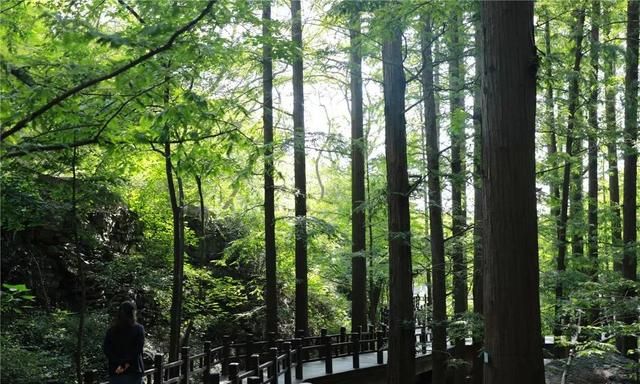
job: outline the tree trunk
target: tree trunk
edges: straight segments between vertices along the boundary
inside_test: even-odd
[[[565,161],[563,169],[562,197],[561,201],[560,216],[558,223],[558,253],[557,262],[558,280],[556,284],[556,302],[555,306],[556,318],[554,328],[554,336],[560,336],[562,332],[560,318],[560,307],[564,298],[563,280],[566,267],[567,235],[568,209],[571,169],[571,159],[573,147],[573,138],[578,101],[579,91],[579,74],[582,55],[583,28],[585,15],[583,10],[579,10],[577,16],[577,20],[574,32],[575,39],[573,73],[569,75],[568,116],[566,139],[566,152],[569,159]]]
[[[425,128],[427,140],[427,150],[430,232],[432,263],[433,322],[432,326],[433,338],[432,344],[433,358],[432,384],[444,384],[446,379],[446,362],[448,354],[446,336],[446,284],[442,214],[442,206],[440,176],[439,130],[437,120],[437,112],[435,98],[434,76],[432,46],[434,39],[430,17],[426,16],[424,20],[424,29],[422,33],[421,43],[423,66],[422,83],[425,117]]]
[[[273,73],[271,35],[270,25],[271,21],[271,0],[263,0],[263,21],[262,32],[265,40],[263,44],[263,112],[264,146],[264,210],[265,240],[265,263],[266,277],[265,294],[266,316],[266,331],[278,333],[277,298],[277,257],[276,252],[275,229],[274,185],[273,176],[274,171],[273,150]]]
[[[589,121],[590,131],[588,137],[588,243],[589,267],[588,272],[593,281],[598,281],[598,183],[597,166],[598,146],[597,142],[598,124],[598,117],[597,112],[598,98],[599,44],[600,0],[592,0],[592,26],[590,38],[591,51],[590,52],[590,58],[592,71],[591,86],[591,92],[589,100]]]
[[[382,55],[384,87],[387,184],[389,247],[389,282],[390,325],[387,378],[387,384],[404,384],[413,382],[415,375],[415,336],[413,306],[412,268],[410,238],[409,187],[407,165],[405,116],[405,93],[406,83],[402,60],[402,32],[398,25],[391,25],[391,36],[384,42]]]
[[[481,113],[482,93],[480,81],[480,77],[482,73],[482,39],[479,14],[478,14],[474,23],[475,32],[474,36],[475,42],[475,67],[476,77],[474,85],[474,100],[473,113],[474,135],[474,170],[473,174],[474,186],[474,246],[473,267],[474,271],[473,276],[473,304],[475,313],[482,316],[483,312],[483,262],[482,233],[483,211],[482,160],[482,136]],[[482,384],[483,380],[483,363],[480,357],[482,346],[482,341],[481,332],[476,332],[473,336],[473,345],[474,355],[472,375],[472,380],[473,384]]]
[[[352,330],[355,331],[360,327],[365,330],[367,325],[366,306],[366,252],[365,248],[366,234],[364,204],[365,200],[364,166],[363,111],[363,99],[361,66],[362,62],[360,43],[361,26],[359,9],[354,9],[350,22],[350,52],[351,98],[352,102],[351,109],[352,191],[352,291]]]
[[[616,124],[616,89],[611,80],[615,75],[616,52],[603,51],[605,60],[604,71],[605,95],[605,121],[607,133],[607,151],[608,173],[608,181],[611,216],[611,237],[614,271],[622,274],[622,230],[620,206],[620,196],[617,145],[617,139],[619,135]],[[603,28],[605,28],[605,39],[610,40],[610,16],[609,7],[603,7]]]
[[[207,265],[207,259],[206,236],[206,209],[204,201],[203,191],[202,186],[202,177],[196,174],[195,178],[199,199],[200,222],[201,226],[200,231],[200,265],[204,267]]]
[[[183,256],[181,244],[180,218],[181,216],[173,176],[173,168],[171,160],[171,144],[167,137],[164,147],[165,169],[172,212],[173,228],[173,271],[172,296],[170,314],[170,333],[169,360],[172,362],[178,360],[180,345],[180,333],[182,309],[183,261]]]
[[[464,160],[465,152],[465,117],[463,88],[464,84],[464,68],[462,64],[463,46],[460,41],[460,29],[462,22],[462,14],[454,8],[450,19],[449,58],[450,118],[451,122],[450,132],[451,142],[451,165],[452,239],[453,243],[451,253],[453,268],[453,287],[454,313],[456,318],[460,318],[467,310],[467,269],[463,244],[466,222],[466,216],[464,200],[464,192],[466,185],[465,164]],[[455,340],[454,359],[464,359],[465,351],[465,339],[460,337]],[[454,384],[463,384],[465,379],[465,370],[463,365],[458,365],[455,370],[454,379]]]
[[[294,173],[296,194],[295,199],[295,214],[296,218],[295,229],[296,298],[295,303],[295,324],[296,330],[303,330],[307,335],[308,331],[308,311],[307,250],[306,208],[306,181],[305,148],[304,105],[303,80],[302,39],[301,6],[300,0],[291,0],[292,24],[292,41],[296,49],[294,54],[292,66],[293,72],[293,109],[294,131]]]
[[[483,58],[482,88],[484,92],[482,104],[483,176],[485,215],[483,224],[485,265],[484,277],[485,351],[488,362],[484,368],[484,382],[495,384],[517,383],[526,384],[541,384],[545,383],[542,353],[539,296],[539,278],[535,173],[535,125],[537,57],[533,39],[533,2],[482,2]]]
[[[640,2],[636,1],[629,1],[627,12],[627,43],[625,59],[626,63],[625,78],[625,103],[624,158],[623,211],[623,236],[624,250],[622,266],[622,278],[632,281],[636,281],[637,256],[637,171],[638,111],[638,64],[639,42],[639,24]],[[621,351],[624,355],[628,351],[637,349],[637,336],[624,336],[619,346]],[[636,311],[630,311],[624,315],[623,319],[627,324],[631,324],[638,320]],[[637,293],[633,288],[627,288],[623,297],[635,297]],[[632,355],[637,358],[635,351]]]
[[[80,247],[78,221],[77,208],[77,147],[73,146],[72,165],[72,226],[74,242],[74,249],[78,271],[80,287],[80,299],[78,313],[78,323],[75,355],[74,360],[76,371],[76,376],[79,384],[82,382],[83,372],[83,358],[86,315],[86,296],[87,292],[86,283],[86,275],[84,263]],[[76,141],[76,133],[74,130],[74,144]]]

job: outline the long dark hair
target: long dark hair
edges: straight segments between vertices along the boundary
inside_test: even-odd
[[[125,301],[120,304],[115,324],[116,326],[121,328],[133,326],[136,322],[136,306],[135,302],[131,301]]]

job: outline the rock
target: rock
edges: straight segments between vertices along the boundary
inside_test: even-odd
[[[633,379],[634,374],[633,361],[615,353],[604,353],[602,354],[573,357],[567,370],[567,374],[565,384],[631,384],[635,382]],[[568,359],[558,359],[554,360],[547,360],[545,366],[546,384],[560,384],[562,381],[562,376],[566,368]]]

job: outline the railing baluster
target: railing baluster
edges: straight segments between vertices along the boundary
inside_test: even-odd
[[[217,373],[212,373],[209,377],[209,382],[205,384],[220,384],[220,373],[216,372]]]
[[[278,348],[274,347],[270,348],[271,358],[273,365],[273,374],[271,383],[274,384],[278,384],[278,375],[279,371],[278,364]]]
[[[253,376],[247,379],[247,384],[262,384],[261,378]]]
[[[209,380],[209,377],[211,373],[211,342],[209,341],[205,341],[204,344],[204,359],[203,366],[204,370],[202,376],[203,383],[208,384]]]
[[[420,333],[420,337],[421,349],[422,354],[426,354],[427,352],[427,343],[426,326],[423,324],[421,327]]]
[[[345,343],[347,340],[346,328],[345,327],[341,327],[340,330],[339,342],[341,343]],[[338,354],[343,354],[348,353],[344,345],[341,345]]]
[[[327,336],[327,331],[326,327],[321,329],[319,344],[323,347],[317,349],[318,351],[318,359],[326,357],[324,349],[326,342],[325,340]]]
[[[368,328],[368,340],[370,340],[368,344],[367,350],[369,351],[373,351],[375,348],[375,332],[374,327],[373,325],[369,325]]]
[[[163,355],[161,354],[155,354],[154,359],[154,381],[153,379],[154,384],[162,384],[163,380]]]
[[[384,336],[384,332],[380,330],[378,331],[377,332],[377,364],[383,364],[383,354]]]
[[[332,352],[332,348],[331,337],[327,336],[325,331],[325,334],[322,340],[324,344],[325,355],[325,371],[328,375],[333,373],[332,358],[333,360]]]
[[[253,353],[253,334],[251,333],[247,333],[245,343],[245,350],[246,354],[245,359],[245,369],[247,370],[251,369],[251,356]]]
[[[239,363],[235,362],[228,364],[229,380],[230,384],[240,384],[240,380],[238,379],[239,369]]]

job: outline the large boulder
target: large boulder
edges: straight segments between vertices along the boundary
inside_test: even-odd
[[[564,373],[566,370],[565,384],[631,384],[636,382],[632,379],[634,375],[633,361],[622,356],[623,355],[607,352],[609,353],[593,354],[586,356],[581,356],[573,357],[569,363],[568,359],[548,360],[545,367],[546,384],[561,384]]]

